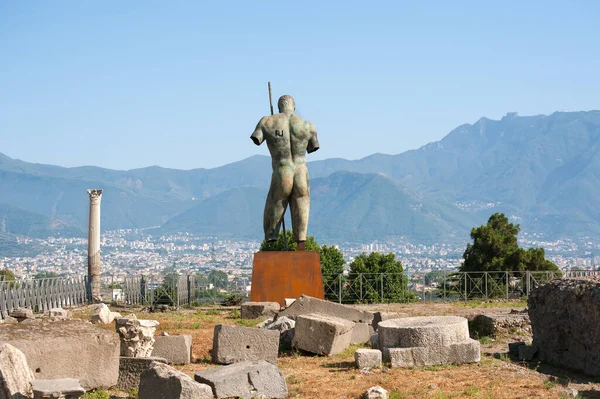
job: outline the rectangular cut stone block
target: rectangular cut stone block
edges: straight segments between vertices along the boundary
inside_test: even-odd
[[[35,380],[32,384],[34,399],[51,398],[53,399],[58,398],[75,399],[85,394],[85,391],[77,379],[66,378],[68,379],[39,380]],[[56,396],[58,392],[60,396]]]
[[[135,357],[120,357],[119,373],[119,377],[117,385],[117,388],[123,391],[128,391],[132,389],[138,389],[140,382],[140,378],[142,373],[147,370],[150,369],[153,362],[166,363],[166,359],[154,357],[143,358]]]
[[[374,368],[382,366],[382,351],[375,349],[358,349],[355,353],[355,362],[356,366],[360,369],[367,368]]]
[[[392,367],[416,367],[449,364],[458,364],[480,362],[480,345],[478,341],[470,339],[462,343],[457,343],[445,346],[420,347],[404,348],[384,348],[384,359],[390,362]]]
[[[371,337],[373,334],[373,328],[366,323],[355,323],[352,330],[351,340],[350,344],[364,344],[369,342]]]
[[[199,383],[195,381],[187,375],[165,364],[155,362],[150,365],[150,368],[142,373],[137,397],[140,399],[214,399],[212,389],[208,385]]]
[[[324,293],[319,253],[309,251],[260,251],[254,254],[252,277],[252,285],[250,300],[254,302],[264,302],[271,301],[278,302],[280,306],[284,306],[286,298],[297,298],[304,294],[323,299]]]
[[[238,326],[217,325],[214,330],[213,347],[211,354],[213,362],[221,364],[230,364],[245,361],[253,361],[264,360],[272,363],[276,363],[278,354],[280,333],[279,331]]]
[[[213,395],[217,398],[231,398],[238,397],[243,399],[262,398],[286,398],[288,393],[286,383],[283,375],[279,369],[274,365],[265,361],[254,362],[246,361],[230,365],[214,368],[195,373],[195,381],[209,385],[213,391]]]
[[[339,353],[346,349],[350,344],[354,323],[345,319],[319,314],[299,315],[296,321],[294,337],[292,341],[292,346],[312,353],[329,356]]]
[[[180,365],[191,363],[192,343],[192,335],[179,335],[177,336],[155,336],[155,341],[153,347],[152,356],[166,359],[167,363],[171,364]]]
[[[275,315],[279,311],[281,307],[278,302],[246,302],[241,305],[241,319],[255,319],[263,317],[271,317]]]
[[[0,342],[9,343],[20,350],[25,354],[30,369],[34,371],[35,379],[49,379],[72,378],[78,379],[85,389],[100,389],[115,386],[118,380],[120,340],[116,333],[102,329],[82,320],[63,320],[59,321],[43,321],[34,325],[12,324],[0,327]]]
[[[372,312],[360,310],[353,307],[332,302],[312,297],[306,295],[302,295],[289,307],[278,313],[277,317],[286,316],[295,320],[298,316],[307,314],[316,313],[327,315],[344,319],[357,323],[363,323],[372,324],[374,316]]]

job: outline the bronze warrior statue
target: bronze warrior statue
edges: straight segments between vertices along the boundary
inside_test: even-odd
[[[272,159],[272,175],[270,188],[267,198],[264,213],[264,233],[266,242],[273,242],[277,240],[284,213],[289,202],[291,211],[293,236],[298,245],[298,250],[303,250],[306,239],[310,204],[310,194],[308,173],[305,156],[306,152],[311,153],[319,149],[316,127],[310,122],[303,119],[295,114],[295,101],[290,95],[284,95],[278,99],[279,114],[264,117],[259,121],[251,138],[255,144],[259,145],[266,140]]]

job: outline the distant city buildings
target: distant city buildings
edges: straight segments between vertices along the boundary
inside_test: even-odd
[[[215,268],[226,273],[230,281],[240,285],[248,285],[252,267],[252,255],[260,248],[260,242],[222,240],[212,237],[200,237],[185,233],[156,237],[147,234],[142,230],[117,230],[103,232],[101,239],[102,265],[102,278],[104,282],[122,281],[125,276],[146,276],[159,279],[168,272],[206,274]],[[11,269],[18,277],[31,278],[43,272],[55,273],[59,275],[85,275],[87,271],[87,238],[58,238],[36,239],[25,237],[17,237],[16,245],[20,248],[37,248],[36,254],[29,256],[0,256],[0,269]],[[359,253],[376,251],[386,253],[392,252],[400,259],[408,275],[418,275],[435,271],[456,270],[460,265],[466,244],[460,245],[438,244],[430,245],[388,241],[377,241],[370,243],[325,243],[337,246],[343,254],[348,265]],[[543,247],[546,251],[546,256],[562,269],[578,268],[588,270],[600,267],[600,243],[585,239],[579,242],[568,240],[548,241],[539,236],[523,234],[519,244],[525,247]]]

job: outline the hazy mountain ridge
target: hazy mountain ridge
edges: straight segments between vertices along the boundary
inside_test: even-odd
[[[460,125],[441,140],[397,155],[376,154],[354,161],[336,158],[309,162],[312,189],[311,234],[340,239],[356,240],[402,236],[416,241],[426,237],[443,240],[447,231],[462,235],[475,223],[482,223],[493,211],[503,211],[518,218],[525,231],[547,232],[552,236],[592,235],[600,238],[600,209],[596,199],[600,194],[600,110],[520,117],[511,112],[500,120],[482,118],[475,123]],[[179,170],[156,167],[119,171],[94,167],[65,168],[24,162],[0,154],[0,202],[85,230],[87,223],[87,188],[103,188],[102,227],[108,229],[163,225],[163,231],[183,230],[197,233],[260,238],[262,230],[262,213],[271,173],[269,156],[255,156],[214,169]],[[465,204],[471,215],[459,210],[454,203]],[[478,204],[497,203],[496,207],[468,207]],[[234,211],[236,218],[227,217],[235,208],[244,212]]]

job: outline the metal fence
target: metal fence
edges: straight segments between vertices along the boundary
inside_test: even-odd
[[[370,273],[327,275],[323,275],[325,296],[328,300],[341,303],[374,303],[397,302],[430,301],[465,300],[474,298],[489,299],[504,299],[517,298],[530,295],[531,290],[555,278],[585,277],[590,278],[592,274],[584,275],[546,271],[506,272],[457,272],[441,271],[441,272],[410,276],[400,273]]]
[[[555,278],[583,278],[600,280],[600,271],[533,272],[461,272],[442,271],[432,273],[408,276],[400,273],[374,273],[323,275],[325,296],[328,300],[341,303],[372,303],[428,301],[465,300],[476,298],[485,299],[507,299],[528,296],[533,289]],[[214,304],[227,304],[230,300],[242,301],[248,297],[249,276],[238,276],[231,280],[222,275],[170,274],[166,276],[131,276],[118,279],[110,276],[102,278],[102,295],[105,301],[115,301],[130,305],[157,306],[176,306]],[[38,312],[43,312],[55,307],[70,307],[88,303],[89,286],[85,277],[77,276],[10,281],[0,280],[0,319],[4,318],[15,308],[26,307]]]
[[[44,312],[53,308],[76,306],[87,303],[87,282],[85,277],[58,277],[56,278],[47,278],[26,280],[4,281],[0,281],[0,319],[4,319],[13,310],[20,307],[30,308],[35,312]]]

